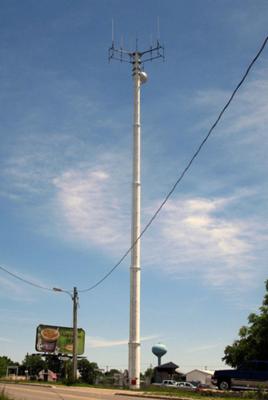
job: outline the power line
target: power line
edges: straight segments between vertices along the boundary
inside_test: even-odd
[[[27,284],[35,287],[41,289],[52,291],[54,291],[53,288],[46,287],[35,283],[20,276],[8,270],[2,266],[0,264],[0,269],[8,274],[13,277]]]
[[[107,272],[103,277],[93,285],[85,289],[79,290],[79,292],[87,292],[93,290],[108,278],[120,265],[128,255],[136,244],[148,229],[156,218],[175,190],[176,188],[190,168],[193,162],[200,152],[203,147],[222,117],[224,113],[229,106],[237,92],[244,82],[251,69],[261,54],[264,49],[266,45],[268,40],[268,36],[267,36],[258,52],[249,65],[247,69],[242,78],[232,93],[229,99],[226,104],[221,111],[218,117],[214,123],[209,130],[207,134],[190,160],[160,205],[141,232],[139,236],[129,249],[128,249],[114,266],[114,267]],[[8,274],[13,277],[27,284],[37,288],[50,291],[54,291],[54,289],[49,287],[44,286],[37,284],[18,275],[10,271],[4,267],[0,265],[0,269]]]
[[[232,101],[234,97],[244,82],[251,69],[261,54],[264,49],[266,45],[268,40],[268,35],[264,41],[256,55],[250,63],[244,74],[242,78],[232,93],[229,99],[219,114],[216,120],[211,127],[205,137],[188,163],[164,199],[161,204],[150,219],[141,232],[139,236],[133,243],[131,246],[123,255],[110,271],[107,273],[98,281],[93,285],[85,289],[80,290],[79,292],[85,292],[93,290],[109,277],[118,267],[128,255],[136,244],[148,229],[156,218],[175,190],[176,188],[190,168],[195,159],[198,155],[222,117]]]

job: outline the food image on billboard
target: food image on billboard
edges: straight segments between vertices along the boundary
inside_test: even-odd
[[[42,352],[54,353],[69,354],[73,354],[73,328],[47,325],[38,325],[36,332],[36,343],[35,347],[37,351]],[[77,354],[81,356],[84,352],[85,338],[85,331],[82,329],[77,329]]]

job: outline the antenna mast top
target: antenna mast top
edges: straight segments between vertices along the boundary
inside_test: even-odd
[[[135,52],[126,50],[121,47],[120,48],[116,48],[114,44],[114,41],[112,41],[112,46],[109,48],[109,52],[108,57],[109,61],[113,59],[122,62],[133,63],[135,60],[135,54],[138,53],[141,62],[144,63],[148,61],[152,61],[159,58],[165,59],[164,51],[164,47],[160,45],[159,41],[157,39],[157,43],[155,47],[151,46],[150,47],[149,49],[144,51],[139,51],[137,48]]]
[[[165,59],[164,51],[164,47],[160,44],[158,35],[155,47],[152,44],[148,50],[140,51],[138,49],[138,39],[136,38],[136,51],[130,51],[125,49],[121,46],[120,48],[115,47],[114,36],[114,24],[112,20],[112,44],[109,50],[108,57],[109,61],[113,59],[121,62],[134,63],[136,58],[136,54],[138,54],[140,62],[144,63],[148,61],[152,61],[159,58]],[[158,34],[159,36],[159,28],[158,30]]]

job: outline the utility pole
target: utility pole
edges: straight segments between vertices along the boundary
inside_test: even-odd
[[[75,382],[77,379],[77,345],[78,339],[77,318],[78,298],[78,292],[76,287],[73,288],[73,293],[72,293],[67,290],[62,289],[54,286],[53,291],[58,292],[62,292],[66,293],[71,297],[73,304],[73,354],[72,373],[72,377]]]
[[[140,265],[140,216],[141,194],[141,165],[140,161],[141,157],[141,135],[140,112],[140,93],[141,85],[147,81],[147,74],[141,69],[141,64],[161,57],[164,58],[164,49],[160,45],[158,39],[155,47],[151,46],[149,50],[140,52],[137,48],[133,53],[122,49],[116,49],[114,45],[114,41],[112,36],[112,45],[109,51],[109,60],[114,59],[123,62],[127,62],[132,64],[132,72],[134,87],[134,103],[133,126],[133,170],[132,193],[132,217],[131,240],[131,255],[130,278],[130,304],[129,337],[129,358],[128,363],[129,385],[131,389],[140,389],[140,274],[141,270]]]
[[[77,379],[77,316],[78,296],[78,292],[76,287],[74,287],[73,290],[73,294],[72,298],[73,302],[73,380],[76,381]]]

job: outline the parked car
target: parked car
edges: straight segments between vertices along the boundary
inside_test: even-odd
[[[196,390],[197,388],[197,386],[196,386],[190,382],[177,382],[177,388],[181,389],[190,390]]]
[[[163,380],[162,382],[162,386],[171,387],[177,387],[177,382],[173,380]]]
[[[268,388],[268,361],[261,361],[255,360],[253,361],[249,361],[243,364],[236,369],[216,370],[213,375],[211,380],[212,384],[216,385],[219,389],[223,390],[236,389],[248,389],[246,388],[255,389],[261,386]]]

